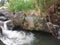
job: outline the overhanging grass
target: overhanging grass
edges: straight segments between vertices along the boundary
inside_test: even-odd
[[[34,0],[30,0],[26,1],[22,0],[12,0],[9,4],[8,9],[11,11],[15,12],[22,11],[26,11],[34,9],[34,10],[37,9],[34,5]]]

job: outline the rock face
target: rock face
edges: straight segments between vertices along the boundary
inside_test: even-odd
[[[31,30],[42,30],[43,28],[43,22],[44,18],[41,18],[35,15],[27,15],[23,13],[25,12],[18,12],[16,13],[15,14],[13,20],[14,25],[18,25],[23,27],[24,29]]]
[[[4,22],[10,20],[8,16],[8,18],[2,13],[0,13],[0,26],[4,27]],[[7,23],[8,29],[11,30],[13,29],[13,25],[14,26],[12,21],[11,21]]]
[[[4,21],[9,20],[3,15],[5,14],[0,13],[0,21]]]
[[[52,26],[54,25],[50,22],[49,24],[49,21],[46,21],[46,17],[42,17],[36,16],[33,12],[33,14],[28,15],[24,12],[21,11],[19,12],[14,13],[3,9],[0,10],[0,11],[4,16],[3,15],[4,19],[7,18],[9,20],[11,20],[11,22],[7,23],[8,28],[11,29],[15,26],[22,27],[22,28],[27,30],[31,30],[44,31],[49,32],[53,34],[57,31],[54,29],[58,26]],[[48,18],[47,17],[47,19],[48,19]],[[50,30],[50,28],[51,28],[51,29]]]
[[[1,10],[0,8],[0,13],[1,13],[7,18],[12,18],[13,16],[13,12],[8,11],[2,8]]]
[[[16,12],[14,15],[13,12],[8,11],[4,10],[0,10],[1,13],[5,15],[4,16],[8,19],[12,20],[13,24],[16,26],[20,26],[24,28],[24,29],[31,30],[42,30],[43,28],[43,24],[44,18],[42,18],[38,16],[37,16],[34,14],[30,15],[26,15],[24,12],[20,11],[21,12]]]
[[[14,25],[19,25],[23,26],[24,21],[25,17],[25,14],[22,12],[16,12],[14,16],[12,18]]]

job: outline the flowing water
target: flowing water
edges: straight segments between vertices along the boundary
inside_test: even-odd
[[[7,23],[11,20],[7,20],[9,21],[5,21],[3,24],[5,25],[1,26],[3,35],[0,36],[0,40],[6,45],[60,45],[59,41],[60,43],[60,40],[59,40],[52,38],[50,34],[48,33],[35,31],[24,31],[22,30],[18,31],[14,30],[16,31],[8,30],[7,25]],[[1,43],[1,42],[0,41],[0,43]]]

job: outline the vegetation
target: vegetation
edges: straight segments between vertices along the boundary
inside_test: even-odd
[[[9,10],[14,12],[23,11],[35,10],[39,10],[39,8],[42,12],[46,12],[52,4],[56,1],[58,0],[10,0],[10,2],[8,8]]]
[[[32,9],[37,9],[34,5],[34,0],[25,0],[27,1],[21,0],[12,0],[9,4],[8,9],[14,12],[22,11],[26,11]]]
[[[0,8],[2,5],[3,4],[0,4]]]

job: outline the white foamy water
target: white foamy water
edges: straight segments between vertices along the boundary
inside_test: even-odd
[[[0,39],[4,44],[9,45],[25,45],[23,44],[27,45],[31,45],[31,44],[34,40],[34,34],[30,32],[29,33],[22,31],[18,31],[20,32],[16,31],[8,30],[7,25],[7,23],[11,20],[6,21],[4,22],[4,26],[1,26],[3,34],[3,37],[0,37]]]

